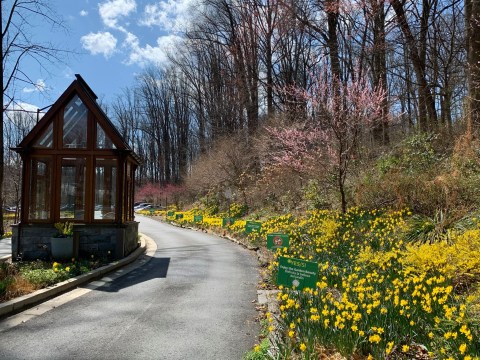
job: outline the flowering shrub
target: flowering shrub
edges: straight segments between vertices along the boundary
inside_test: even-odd
[[[426,348],[429,358],[448,359],[478,359],[480,352],[480,324],[477,318],[468,315],[475,299],[455,292],[456,286],[468,277],[470,284],[478,280],[480,236],[480,228],[451,236],[452,244],[419,245],[404,243],[401,238],[407,229],[405,219],[411,214],[407,211],[389,212],[382,213],[377,211],[366,212],[355,208],[343,215],[322,211],[311,212],[306,218],[298,221],[272,221],[265,224],[275,224],[270,229],[281,229],[291,234],[290,249],[277,250],[277,256],[296,257],[318,262],[320,271],[316,288],[300,291],[282,288],[278,295],[280,307],[279,328],[274,330],[280,335],[277,345],[283,357],[291,357],[293,352],[302,353],[308,358],[321,348],[334,348],[345,356],[361,356],[378,359],[384,359],[395,354],[396,358],[410,359]],[[274,277],[277,264],[275,260],[270,268]]]
[[[246,224],[246,220],[236,220],[234,223],[229,226],[228,225],[228,230],[235,236],[239,236],[244,233],[245,228]]]

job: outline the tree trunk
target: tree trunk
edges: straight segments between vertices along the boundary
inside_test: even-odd
[[[385,18],[384,1],[372,0],[373,22],[373,67],[372,71],[373,83],[376,88],[382,88],[386,95],[388,94],[387,77],[385,29]],[[375,143],[383,145],[388,145],[390,141],[389,138],[389,129],[388,118],[389,110],[388,97],[385,97],[382,103],[382,117],[374,124],[372,132]]]
[[[419,123],[421,131],[428,131],[433,125],[437,123],[437,118],[434,98],[430,90],[426,77],[424,61],[422,61],[422,53],[421,49],[418,49],[416,42],[406,18],[405,11],[402,4],[399,0],[392,0],[391,3],[397,17],[399,25],[404,36],[406,45],[408,49],[411,61],[414,69],[418,84],[419,102]]]
[[[473,136],[477,136],[480,128],[480,54],[480,2],[473,0],[466,0],[465,3],[466,27],[467,43],[467,56],[468,92],[467,134],[470,138]]]
[[[332,75],[342,81],[342,76],[340,63],[339,56],[338,43],[337,30],[339,14],[339,0],[328,0],[325,4],[325,10],[327,14],[328,34],[327,46],[329,50],[330,54],[331,67]]]

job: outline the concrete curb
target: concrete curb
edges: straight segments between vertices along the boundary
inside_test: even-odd
[[[43,289],[38,290],[33,293],[22,296],[0,304],[0,318],[4,317],[9,314],[16,312],[39,303],[50,298],[54,297],[74,288],[91,281],[91,280],[99,278],[106,274],[125,266],[135,261],[138,257],[146,252],[147,246],[146,239],[151,240],[147,237],[141,234],[141,243],[139,247],[126,258],[116,261],[87,273]]]

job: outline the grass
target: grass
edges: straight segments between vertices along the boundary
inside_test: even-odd
[[[108,259],[97,258],[91,257],[92,258],[75,260],[64,262],[40,261],[42,260],[19,262],[14,263],[8,262],[0,263],[0,302],[4,302],[33,292],[39,289],[44,288],[91,271],[108,263]]]

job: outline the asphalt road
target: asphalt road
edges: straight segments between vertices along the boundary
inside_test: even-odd
[[[254,254],[227,240],[200,232],[178,228],[143,217],[138,217],[141,232],[154,239],[158,247],[154,255],[148,263],[125,275],[93,290],[73,296],[69,300],[50,305],[51,310],[39,313],[35,316],[17,315],[18,325],[1,324],[7,320],[0,321],[0,359],[165,359],[241,359],[245,352],[252,348],[259,332],[259,326],[254,320],[257,315],[255,310],[256,288],[258,276]]]

